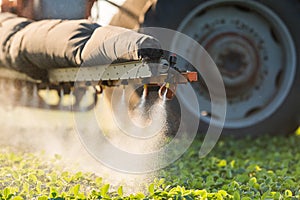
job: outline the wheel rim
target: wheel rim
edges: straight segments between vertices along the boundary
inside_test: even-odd
[[[281,19],[271,9],[260,3],[253,1],[231,0],[215,0],[201,4],[188,14],[179,26],[178,31],[188,35],[199,42],[208,52],[216,63],[222,75],[226,89],[228,101],[225,128],[242,128],[254,125],[262,121],[273,114],[280,106],[286,98],[291,87],[294,79],[296,67],[296,52],[292,38],[287,28]],[[210,99],[204,84],[200,79],[200,83],[195,84],[194,88],[199,91],[198,97],[203,115],[199,118],[208,123],[212,117],[217,119],[221,116],[211,116],[210,111]],[[190,67],[183,59],[178,61],[178,66]],[[175,40],[172,48],[178,48],[179,42]],[[185,51],[189,51],[189,47],[187,43]],[[188,100],[185,106],[189,107]],[[194,108],[189,108],[192,113]],[[200,74],[202,77],[206,74]]]

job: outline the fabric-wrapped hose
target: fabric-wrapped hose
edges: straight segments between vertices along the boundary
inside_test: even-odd
[[[108,64],[114,62],[120,62],[133,60],[137,60],[143,57],[147,59],[159,59],[162,55],[162,51],[159,42],[154,38],[150,36],[138,33],[134,31],[118,27],[108,26],[102,27],[98,24],[85,20],[50,20],[32,21],[28,19],[19,17],[10,13],[0,13],[0,65],[8,67],[23,72],[34,78],[47,77],[47,69],[56,68],[76,67]]]

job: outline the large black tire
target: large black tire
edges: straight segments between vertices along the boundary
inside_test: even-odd
[[[223,133],[237,136],[252,135],[258,135],[267,133],[274,134],[285,134],[293,131],[299,126],[300,112],[300,29],[299,25],[300,11],[300,1],[296,0],[254,0],[250,1],[238,0],[213,0],[207,1],[201,0],[158,0],[157,6],[146,14],[143,26],[148,27],[162,27],[180,31],[199,41],[210,54],[213,45],[208,45],[211,35],[221,35],[223,41],[212,43],[217,46],[226,49],[227,53],[219,52],[212,56],[220,70],[225,82],[228,104],[227,113]],[[249,40],[257,62],[251,61],[245,64],[241,59],[246,59],[248,55],[242,55],[248,51],[241,47],[224,48],[221,43],[227,40],[244,44]],[[251,67],[255,69],[250,79],[229,87],[238,75],[243,79],[247,79],[248,75],[233,70],[242,71]],[[209,120],[206,115],[200,117],[202,132],[207,127]],[[193,32],[195,23],[202,28],[200,34]],[[233,32],[243,38],[239,40],[231,36],[228,32]],[[199,104],[203,103],[203,93],[198,92]],[[198,82],[194,87],[196,91],[203,89]],[[228,74],[232,76],[228,83],[225,79]],[[232,68],[235,61],[239,64]],[[263,47],[259,47],[259,38]],[[267,31],[262,27],[269,27]],[[240,67],[243,63],[246,67]],[[234,17],[238,18],[236,22]]]

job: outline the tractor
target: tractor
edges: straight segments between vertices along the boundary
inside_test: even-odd
[[[97,0],[41,0],[37,1],[29,0],[2,0],[2,11],[14,12],[18,15],[37,20],[46,19],[79,19],[88,18],[102,25],[112,25],[132,29],[151,27],[158,27],[170,29],[184,34],[200,44],[208,53],[217,66],[222,78],[226,92],[227,108],[225,121],[222,125],[224,134],[241,136],[268,134],[284,134],[292,132],[299,126],[300,118],[300,94],[299,90],[300,80],[300,29],[298,25],[298,20],[300,16],[300,0],[207,0]],[[200,107],[200,113],[195,113],[195,109],[190,105],[190,99],[185,98],[182,106],[189,110],[191,114],[198,116],[200,122],[199,131],[205,131],[211,120],[218,121],[222,116],[215,115],[211,110],[211,100],[209,96],[207,86],[203,78],[205,74],[197,72],[196,67],[179,56],[177,59],[178,73],[187,78],[183,80],[176,79],[178,84],[182,82],[190,82],[196,94]],[[183,44],[174,37],[172,48],[182,48],[188,53],[192,53],[189,44]],[[160,73],[151,83],[161,85],[169,74]],[[117,76],[114,83],[109,76],[102,82],[107,85],[122,84]],[[51,88],[63,88],[61,93],[69,91],[68,80],[65,75],[66,83]],[[62,69],[51,71],[54,79],[59,78],[56,74],[62,74]],[[88,80],[90,85],[97,85],[92,80]],[[166,58],[173,52],[164,52]],[[44,85],[40,83],[40,89],[46,89]],[[65,73],[71,73],[71,78],[73,68]],[[148,78],[154,76],[152,71]],[[177,106],[175,98],[173,107]],[[177,93],[178,97],[185,94]],[[141,75],[146,77],[148,72]],[[179,109],[174,108],[174,113]]]

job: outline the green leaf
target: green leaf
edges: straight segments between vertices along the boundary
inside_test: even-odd
[[[242,199],[240,200],[253,200],[249,197],[242,197]]]
[[[73,192],[74,196],[77,196],[79,193],[80,189],[80,185],[78,184],[73,187]]]
[[[101,187],[101,196],[106,197],[110,186],[109,184],[105,184],[105,185]]]
[[[223,197],[225,197],[229,194],[224,190],[219,190],[217,193],[221,195]]]
[[[287,190],[284,191],[285,198],[286,197],[292,197],[293,195],[292,191],[287,189]]]
[[[216,165],[219,167],[223,167],[227,166],[227,161],[225,160],[220,160],[220,162]]]
[[[121,198],[123,195],[123,186],[120,186],[117,191],[118,194]]]
[[[300,126],[295,132],[297,136],[300,136]]]
[[[38,179],[37,178],[34,174],[30,174],[29,176],[29,180],[34,183],[36,183]]]
[[[9,187],[6,187],[3,191],[4,198],[7,199],[8,199],[11,194],[11,191]]]
[[[184,199],[189,200],[194,200],[194,198],[193,197],[188,195],[189,196],[184,196]]]
[[[241,199],[240,194],[238,191],[235,191],[233,195],[233,200],[240,200]]]
[[[142,193],[137,193],[135,196],[135,198],[140,199],[144,199],[145,197],[146,196]]]
[[[51,187],[50,190],[50,195],[49,193],[50,198],[56,198],[58,193],[57,189],[53,187]]]
[[[207,198],[207,191],[205,190],[196,190],[195,193],[196,196],[199,196],[203,198],[203,199]]]
[[[151,196],[152,195],[154,194],[154,184],[153,183],[148,186],[148,190]]]
[[[41,185],[42,185],[41,181],[37,181],[36,188],[36,190],[38,194],[42,193],[41,189]]]
[[[95,182],[97,186],[97,187],[101,187],[103,179],[101,178],[103,177],[97,177],[95,180]]]
[[[83,173],[82,172],[78,172],[75,174],[75,178],[78,179],[82,178],[83,177]]]
[[[11,199],[15,200],[24,200],[23,197],[19,196],[16,196]]]

